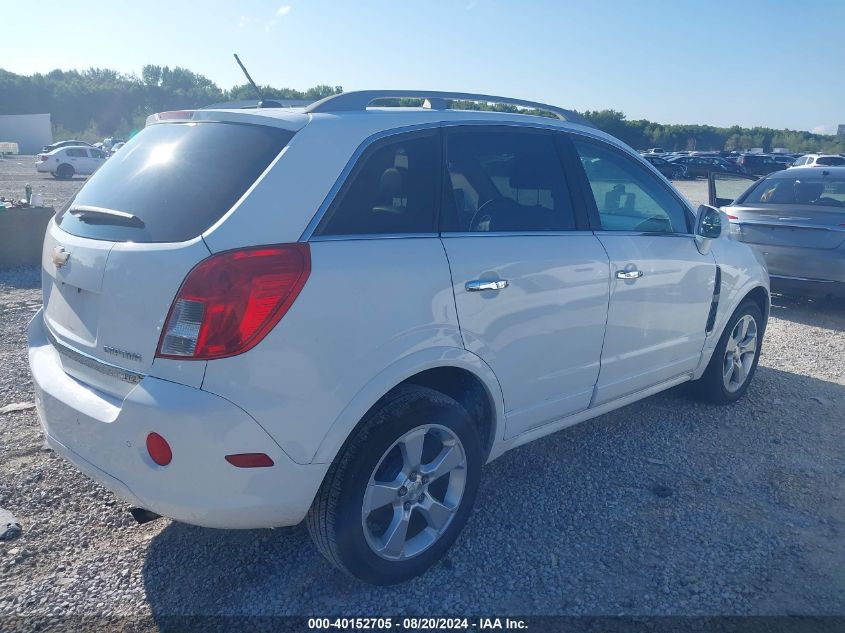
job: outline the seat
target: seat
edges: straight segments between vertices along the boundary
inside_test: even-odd
[[[803,182],[797,179],[794,186],[795,193],[794,191],[795,202],[799,204],[808,204],[813,202],[819,198],[824,191],[824,183],[818,182]]]

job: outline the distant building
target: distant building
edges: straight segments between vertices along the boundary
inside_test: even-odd
[[[845,138],[845,124],[838,124],[837,136]]]
[[[0,115],[0,142],[11,142],[18,143],[20,154],[37,154],[43,146],[53,143],[51,119],[49,113],[39,114]]]

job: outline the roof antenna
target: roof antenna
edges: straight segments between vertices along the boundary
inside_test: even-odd
[[[258,97],[258,101],[257,108],[270,107],[282,107],[279,102],[271,100],[264,100],[263,96],[259,88],[250,75],[236,53],[234,53],[234,57],[248,81],[253,88]]]

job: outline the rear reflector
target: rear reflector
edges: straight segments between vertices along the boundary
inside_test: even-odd
[[[146,444],[148,452],[155,463],[161,466],[167,466],[172,460],[172,451],[167,441],[162,436],[154,432],[147,435]]]
[[[156,356],[164,358],[206,360],[236,355],[251,349],[270,332],[292,305],[310,275],[310,250],[307,243],[255,247],[225,252],[212,256],[201,262],[187,275],[170,309],[159,344]]]
[[[242,454],[235,454],[225,456],[226,461],[235,466],[241,468],[247,468],[270,467],[274,465],[273,461],[269,456],[264,453],[246,453]]]

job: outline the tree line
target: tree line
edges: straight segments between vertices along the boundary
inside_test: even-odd
[[[145,65],[140,76],[99,68],[66,71],[54,70],[45,74],[19,75],[0,68],[0,114],[51,113],[55,139],[77,138],[92,141],[108,136],[126,136],[143,127],[146,116],[154,112],[202,107],[213,103],[256,98],[253,89],[247,84],[237,85],[226,91],[206,77],[181,67]],[[778,146],[794,152],[845,152],[845,139],[836,136],[761,127],[748,128],[737,126],[727,128],[692,124],[661,124],[642,119],[629,121],[623,113],[614,110],[584,111],[584,116],[600,129],[615,136],[635,148],[661,147],[667,150],[740,150],[756,147],[769,151]],[[263,96],[269,99],[318,99],[342,91],[342,86],[318,85],[304,91],[261,85]],[[481,105],[455,101],[451,107],[517,110],[507,105]],[[393,103],[418,104],[415,100],[400,100]]]

